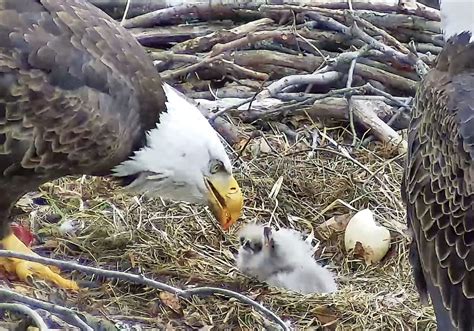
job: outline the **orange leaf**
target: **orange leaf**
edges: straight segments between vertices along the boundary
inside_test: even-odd
[[[176,313],[180,315],[182,315],[182,311],[181,306],[179,300],[176,295],[173,294],[168,292],[160,292],[159,296],[162,303],[171,309]]]

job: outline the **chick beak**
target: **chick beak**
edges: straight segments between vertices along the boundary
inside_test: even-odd
[[[243,207],[243,196],[240,188],[237,182],[233,176],[229,174],[223,174],[219,173],[206,178],[206,184],[209,190],[208,204],[213,214],[220,223],[223,230],[228,230],[238,219],[241,215]]]

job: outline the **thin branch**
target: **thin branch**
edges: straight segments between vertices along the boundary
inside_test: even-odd
[[[310,74],[304,75],[294,75],[283,78],[269,85],[259,96],[260,99],[265,98],[269,96],[274,96],[280,92],[286,87],[291,85],[308,84],[327,84],[335,81],[342,77],[342,73],[335,71],[326,71],[328,72]]]
[[[297,102],[293,102],[293,100],[288,103],[273,110],[267,112],[260,118],[264,119],[273,116],[277,114],[283,114],[290,111],[298,108],[304,105],[313,104],[317,101],[327,98],[339,95],[347,95],[362,94],[366,92],[366,85],[356,87],[336,89],[329,91],[328,93],[315,95],[306,99],[301,100]],[[276,94],[277,99],[279,94]]]
[[[249,98],[243,99],[243,100],[237,103],[223,108],[214,113],[209,116],[209,121],[212,121],[218,117],[223,115],[225,113],[232,109],[235,109],[241,106],[250,102],[255,98],[251,97]]]
[[[353,36],[358,38],[370,45],[374,48],[386,54],[403,63],[411,65],[416,71],[419,77],[421,78],[425,75],[428,70],[428,66],[420,59],[418,57],[416,51],[405,54],[386,45],[378,41],[369,35],[361,29],[355,24],[351,27],[351,32]],[[376,26],[365,20],[357,18],[353,13],[349,13],[353,19],[357,21],[359,19],[361,23],[372,29],[377,32],[382,34],[383,37],[387,38],[400,49],[400,46],[403,46],[402,51],[408,51],[408,49],[402,45],[395,38],[391,36],[383,30],[376,27]]]
[[[353,94],[346,94],[346,99],[348,104],[349,114],[349,122],[351,130],[353,137],[352,144],[353,148],[356,144],[357,138],[357,136],[354,123],[354,117],[352,103],[351,99],[352,95]],[[349,70],[346,88],[351,88],[353,79],[353,75],[356,63],[358,58],[354,58],[351,63]]]
[[[262,18],[236,27],[229,30],[224,29],[224,30],[215,31],[209,34],[184,41],[173,46],[169,49],[176,53],[180,53],[184,52],[191,53],[195,53],[206,50],[213,47],[218,44],[222,46],[231,41],[242,38],[256,32],[257,30],[266,25],[274,23],[272,19],[268,18]],[[214,56],[223,52],[217,52],[210,55]]]
[[[346,94],[346,98],[348,106],[349,114],[349,122],[352,134],[352,142],[351,147],[355,147],[357,140],[357,134],[355,129],[354,118],[354,113],[352,101],[352,94]],[[353,77],[356,64],[359,56],[357,56],[352,59],[348,73],[348,77],[346,85],[346,89],[352,87]],[[352,1],[348,0],[349,11],[353,16],[353,10]],[[354,22],[353,25],[357,26],[357,22]]]
[[[332,66],[330,67],[335,67],[345,63],[352,63],[353,60],[364,56],[369,53],[373,46],[369,45],[365,45],[359,49],[355,51],[345,52],[341,53],[335,57],[327,60],[327,62]]]
[[[386,98],[393,102],[397,105],[404,108],[409,109],[410,109],[410,99],[406,102],[400,101],[400,99],[393,96],[389,93],[383,91],[377,88],[376,88],[369,83],[368,83],[364,86],[366,86],[368,91]]]
[[[40,315],[35,311],[27,306],[21,304],[11,303],[0,303],[0,309],[15,311],[31,317],[40,331],[48,331],[49,329],[48,327]]]
[[[231,1],[209,1],[193,0],[195,1],[186,0],[184,1],[169,1],[163,8],[128,19],[125,22],[124,27],[129,28],[143,27],[144,28],[174,23],[185,22],[192,18],[206,21],[217,18],[222,19],[235,17],[235,10],[240,9],[257,9],[258,5],[255,1],[251,2]],[[147,2],[151,5],[158,1],[150,0]]]
[[[221,60],[230,67],[229,69],[236,72],[249,77],[257,80],[266,81],[270,78],[268,74],[249,69],[234,63],[234,62],[227,60]]]
[[[0,299],[1,297],[3,302],[6,299],[21,302],[30,306],[45,310],[52,313],[58,315],[68,323],[72,325],[76,326],[86,331],[93,331],[93,329],[77,316],[75,312],[71,309],[59,306],[51,303],[36,299],[25,296],[8,289],[0,288]],[[22,254],[14,253],[10,256],[13,257],[23,259]],[[11,252],[2,250],[1,249],[0,253]],[[29,257],[33,257],[29,255],[23,255]],[[36,262],[43,263],[40,261],[33,261]],[[35,256],[33,258],[40,258]],[[50,262],[43,262],[46,263]]]
[[[185,75],[196,70],[201,67],[205,65],[207,65],[215,61],[221,60],[224,56],[224,54],[222,54],[212,57],[206,57],[199,62],[179,69],[166,71],[161,73],[161,78],[164,80],[169,80],[182,75]]]
[[[381,95],[354,95],[353,97],[360,100],[361,99],[374,102],[379,101],[383,101],[389,105],[402,107],[402,105],[411,107],[412,97],[398,97],[387,94],[391,96],[391,100]],[[232,105],[237,104],[238,101],[252,98],[256,93],[253,91],[244,91],[228,88],[219,89],[217,99],[222,100],[228,99]],[[303,101],[312,98],[318,98],[323,94],[299,92],[288,93],[282,92],[275,95],[275,99],[283,101]],[[216,97],[206,90],[202,92],[193,92],[186,94],[191,98],[198,99],[202,99],[217,103]],[[400,101],[403,104],[399,104]],[[380,92],[387,93],[382,91]]]
[[[129,11],[131,3],[131,0],[127,0],[127,3],[125,9],[120,25],[122,25],[123,26]]]
[[[223,44],[219,43],[215,44],[212,48],[210,54],[212,57],[230,50],[236,50],[240,48],[247,47],[254,44],[259,41],[273,39],[281,41],[285,41],[289,42],[296,39],[293,33],[289,31],[272,30],[270,31],[260,31],[249,33],[245,36],[238,39],[233,40]]]
[[[366,27],[374,31],[379,34],[388,41],[395,46],[402,52],[406,54],[410,54],[410,50],[387,32],[381,28],[380,28],[376,26],[370,22],[358,16],[353,13],[350,13],[351,17],[357,22]]]
[[[200,296],[216,294],[221,294],[248,304],[282,327],[285,331],[289,329],[285,322],[269,309],[242,294],[229,290],[211,287],[199,287],[191,289],[180,289],[148,278],[142,275],[137,275],[118,271],[106,270],[77,264],[77,263],[66,261],[59,261],[54,259],[28,255],[5,250],[0,250],[0,257],[11,258],[17,258],[38,263],[55,266],[61,268],[67,268],[77,270],[89,275],[100,276],[126,281],[151,287],[160,290],[169,292],[183,298],[189,298],[193,296]],[[50,304],[59,311],[68,312],[71,310]],[[11,291],[0,289],[0,295],[5,294],[11,293]],[[30,299],[35,301],[42,302],[34,299]]]

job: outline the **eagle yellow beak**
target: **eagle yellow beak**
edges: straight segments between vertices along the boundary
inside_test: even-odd
[[[206,183],[208,187],[209,191],[208,203],[212,212],[221,225],[222,229],[227,230],[236,222],[241,215],[243,207],[243,196],[240,188],[236,180],[232,175],[225,173],[218,173],[206,178]]]

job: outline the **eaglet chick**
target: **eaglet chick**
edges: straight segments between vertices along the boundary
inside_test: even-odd
[[[295,230],[282,228],[276,231],[269,227],[256,224],[247,224],[240,232],[240,247],[237,256],[237,266],[240,271],[276,287],[281,287],[304,294],[315,293],[332,293],[338,289],[332,273],[317,263],[312,256],[313,248],[310,242],[303,240],[301,233]]]

